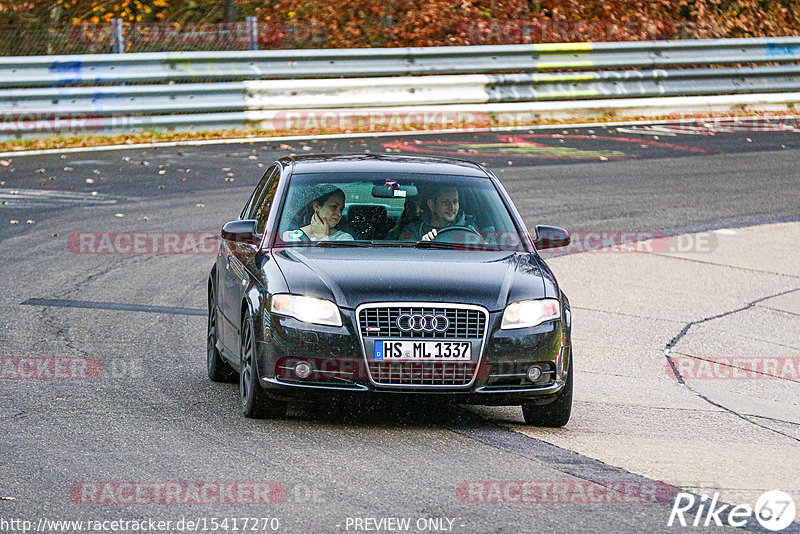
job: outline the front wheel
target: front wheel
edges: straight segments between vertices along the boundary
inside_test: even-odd
[[[557,397],[552,403],[544,405],[536,405],[532,403],[527,403],[522,405],[522,409],[525,423],[536,426],[545,427],[561,427],[567,424],[571,415],[573,380],[574,368],[570,366],[569,373],[564,387]]]
[[[287,403],[274,400],[269,397],[259,383],[255,347],[255,340],[252,317],[246,316],[243,321],[240,337],[240,397],[243,414],[249,418],[280,418],[286,415]]]

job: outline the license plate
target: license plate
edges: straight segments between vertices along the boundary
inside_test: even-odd
[[[374,342],[374,359],[383,361],[390,360],[417,361],[471,361],[471,342],[457,341],[423,341],[379,340]]]

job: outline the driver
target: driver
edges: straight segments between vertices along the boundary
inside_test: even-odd
[[[459,192],[455,187],[443,186],[431,188],[424,197],[425,202],[420,204],[426,207],[419,219],[408,224],[400,232],[400,239],[409,240],[413,239],[424,241],[432,241],[442,229],[449,227],[464,227],[477,232],[471,216],[467,216],[459,207]]]

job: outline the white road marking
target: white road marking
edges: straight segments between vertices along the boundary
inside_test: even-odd
[[[64,205],[74,206],[79,205],[110,205],[118,203],[121,198],[98,194],[94,195],[87,192],[76,192],[49,190],[22,189],[0,188],[0,208],[29,208]]]
[[[677,134],[664,128],[654,126],[652,127],[646,127],[642,129],[634,128],[616,128],[616,131],[622,133],[640,135],[663,136],[677,136]]]

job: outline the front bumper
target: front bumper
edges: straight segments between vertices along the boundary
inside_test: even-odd
[[[464,404],[511,405],[533,402],[545,404],[555,399],[564,385],[567,373],[572,372],[568,326],[560,320],[550,321],[534,328],[511,330],[499,330],[502,312],[488,314],[485,340],[475,362],[477,366],[473,380],[466,386],[379,385],[374,382],[369,373],[353,310],[343,310],[343,327],[313,326],[290,317],[264,314],[263,329],[257,343],[260,383],[271,397],[283,400],[312,400],[396,398],[412,396]],[[534,384],[524,377],[527,367],[536,363],[546,371]],[[307,378],[300,378],[293,370],[299,362],[307,362],[313,371]]]

